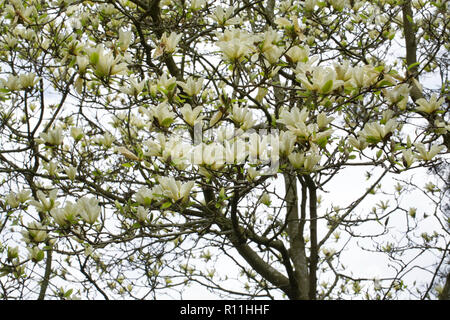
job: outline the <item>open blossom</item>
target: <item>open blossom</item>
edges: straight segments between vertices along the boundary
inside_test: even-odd
[[[144,186],[145,187],[142,187],[136,192],[135,197],[136,201],[140,204],[146,206],[150,206],[151,203],[154,198],[154,190],[148,188]]]
[[[203,116],[199,116],[199,115],[202,111],[202,106],[198,106],[192,110],[192,106],[188,104],[185,104],[180,110],[183,116],[183,118],[189,125],[194,126],[195,124],[203,119]]]
[[[444,101],[444,97],[441,97],[438,101],[436,94],[432,94],[431,98],[428,101],[423,98],[418,99],[415,103],[419,105],[419,107],[417,107],[417,111],[425,112],[426,113],[430,114],[438,110]]]
[[[189,181],[185,183],[176,180],[172,177],[159,177],[158,180],[159,183],[164,195],[176,201],[181,200],[185,201],[189,198],[190,192],[194,185],[194,181]]]
[[[390,90],[386,90],[384,91],[385,95],[390,102],[398,105],[398,106],[401,110],[405,110],[409,95],[409,92],[411,88],[408,84],[399,84],[392,89]]]
[[[100,206],[98,204],[98,200],[94,198],[89,198],[85,196],[78,200],[76,204],[79,210],[79,213],[82,219],[87,222],[87,223],[92,224],[97,220],[100,214],[101,210]]]
[[[123,93],[136,96],[142,92],[144,88],[146,80],[139,81],[133,76],[132,75],[129,79],[130,85],[127,87],[122,88],[121,90]]]
[[[126,51],[130,45],[132,40],[132,33],[131,31],[127,31],[119,30],[119,34],[118,43],[119,47],[122,51]]]
[[[53,208],[58,206],[59,202],[56,201],[57,197],[58,189],[54,189],[49,192],[48,199],[44,192],[40,190],[37,191],[37,197],[39,201],[35,200],[31,200],[30,203],[31,205],[35,206],[36,210],[40,212],[47,212],[51,210]]]
[[[283,109],[280,114],[279,118],[277,122],[284,124],[287,126],[294,126],[298,123],[300,122],[304,123],[307,119],[309,114],[307,109],[305,108],[304,107],[301,111],[299,108],[295,107],[290,110],[290,111],[286,109]]]
[[[233,15],[234,11],[234,7],[231,6],[226,8],[226,9],[221,6],[217,6],[215,11],[214,12],[210,17],[214,20],[220,25],[226,26],[227,25],[241,24],[241,19],[238,17],[230,17]]]
[[[77,205],[69,201],[67,201],[65,207],[61,208],[53,208],[50,212],[50,214],[58,225],[62,226],[66,226],[70,223],[74,222],[78,216],[80,210]]]
[[[256,123],[256,121],[253,117],[253,115],[251,111],[246,107],[239,107],[238,105],[234,105],[231,117],[232,120],[239,124],[241,129],[246,130],[253,127]]]
[[[325,94],[329,93],[335,90],[344,84],[344,81],[337,79],[337,75],[334,69],[327,67],[315,67],[313,70],[312,77],[308,78],[306,74],[297,74],[297,78],[302,84],[305,88],[312,91],[316,91],[320,93]]]
[[[355,148],[361,151],[368,147],[368,142],[367,144],[366,138],[360,135],[360,136],[357,137],[351,136],[348,138],[348,142]]]
[[[39,134],[39,136],[43,141],[45,143],[51,145],[59,145],[63,143],[63,139],[64,137],[62,133],[62,128],[58,127],[56,127],[56,128],[48,130],[47,132],[43,132]]]
[[[177,84],[181,86],[186,94],[189,96],[194,96],[199,93],[200,93],[204,79],[200,78],[196,80],[192,77],[189,77],[185,82],[181,81],[177,81]]]
[[[35,221],[33,221],[27,224],[27,230],[21,233],[24,237],[25,242],[30,243],[28,242],[33,242],[37,243],[42,242],[46,240],[48,235],[46,230],[43,225],[39,222]]]
[[[365,138],[367,142],[372,143],[376,143],[383,140],[387,135],[394,132],[398,125],[394,119],[390,119],[385,125],[383,125],[377,122],[367,123],[364,127],[363,131],[360,132],[361,136]]]
[[[238,60],[255,50],[254,43],[254,36],[250,34],[246,31],[238,29],[233,29],[231,30],[225,30],[224,34],[218,36],[220,40],[216,44],[222,51],[224,53],[225,57],[232,61]]]
[[[416,143],[415,145],[416,149],[419,153],[417,157],[422,160],[429,161],[433,159],[437,154],[445,149],[445,145],[432,145],[430,149],[430,150],[427,151],[424,144],[420,143]]]
[[[286,53],[286,54],[293,63],[301,62],[305,62],[308,60],[309,54],[309,48],[306,44],[305,46],[294,46],[289,49]]]
[[[169,105],[165,102],[164,102],[160,104],[153,110],[153,115],[157,120],[160,125],[166,127],[170,125],[174,120],[176,114],[169,110]]]
[[[88,49],[89,55],[89,60],[91,64],[94,68],[94,74],[100,78],[107,77],[113,75],[122,73],[127,70],[127,65],[121,61],[121,56],[114,57],[112,52],[105,51],[104,46],[100,44],[95,48]]]
[[[164,33],[161,38],[159,45],[156,49],[153,55],[153,58],[157,58],[161,56],[166,53],[167,54],[173,53],[177,51],[177,46],[182,36],[182,34],[176,34],[178,33],[172,31],[168,37],[166,33]]]

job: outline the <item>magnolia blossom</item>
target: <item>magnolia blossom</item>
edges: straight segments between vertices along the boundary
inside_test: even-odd
[[[218,143],[214,142],[209,144],[202,143],[196,146],[192,149],[191,158],[191,163],[209,167],[214,170],[219,170],[224,167],[225,161],[226,152],[224,146],[225,145]]]
[[[279,137],[279,151],[281,155],[286,156],[292,153],[293,150],[295,145],[296,139],[296,137],[292,132],[288,131],[281,131]]]
[[[239,124],[241,129],[243,130],[247,130],[251,128],[256,124],[256,120],[254,118],[253,120],[253,115],[251,111],[246,107],[239,107],[238,105],[234,105],[233,107],[233,111],[231,117],[232,120]]]
[[[180,110],[183,116],[183,118],[189,125],[194,126],[195,124],[203,119],[203,116],[199,116],[199,115],[202,111],[202,106],[197,106],[196,108],[192,109],[191,105],[187,104],[185,104]]]
[[[316,146],[312,145],[311,149],[306,153],[302,153],[294,152],[289,155],[288,158],[290,162],[295,169],[303,169],[308,172],[314,171],[318,169],[318,164],[321,160],[321,156]]]
[[[374,71],[372,66],[365,66],[363,67],[356,67],[352,69],[352,77],[356,87],[367,87],[373,84],[377,81],[379,73]]]
[[[157,119],[159,124],[162,126],[167,127],[174,121],[175,117],[175,113],[171,111],[170,112],[169,105],[165,102],[164,102],[160,104],[153,110],[153,117]]]
[[[200,78],[196,80],[192,77],[189,77],[186,81],[186,82],[181,81],[177,81],[177,84],[181,86],[186,94],[189,96],[194,96],[199,93],[200,93],[204,79]]]
[[[284,109],[282,110],[277,121],[277,122],[287,125],[285,126],[290,126],[294,127],[297,123],[301,122],[302,123],[306,122],[307,119],[309,114],[307,109],[305,108],[304,107],[301,111],[299,108],[295,107],[290,110]]]
[[[161,38],[159,45],[156,49],[153,55],[153,58],[157,58],[163,55],[164,53],[169,54],[173,53],[177,51],[177,46],[182,36],[182,34],[176,34],[178,33],[172,31],[168,37],[166,33],[164,33]]]
[[[145,187],[142,187],[136,192],[135,197],[136,201],[140,204],[146,206],[150,206],[152,201],[154,198],[154,190],[148,188],[144,186]]]
[[[305,62],[308,60],[309,54],[309,48],[306,44],[305,46],[294,46],[289,49],[286,53],[286,54],[293,63],[301,62]]]
[[[61,208],[55,208],[50,211],[50,214],[53,218],[57,224],[63,227],[66,226],[71,223],[75,222],[78,216],[80,211],[82,210],[78,205],[73,203],[69,201],[67,201],[65,207]]]
[[[12,192],[5,196],[4,200],[5,200],[7,205],[11,208],[17,208],[20,204],[20,203],[17,198],[16,193]]]
[[[119,34],[118,43],[119,47],[122,51],[126,51],[130,45],[132,40],[132,33],[131,31],[127,31],[119,30]]]
[[[353,136],[348,137],[348,142],[355,148],[361,151],[368,147],[368,142],[367,144],[366,138],[360,135],[357,138]]]
[[[344,81],[337,79],[336,73],[333,68],[325,67],[315,67],[313,70],[312,76],[309,80],[306,74],[298,74],[297,78],[302,84],[305,88],[312,91],[316,91],[320,93],[325,94],[329,93],[335,90],[344,84]]]
[[[130,85],[127,87],[121,88],[121,90],[123,93],[136,96],[142,92],[144,88],[146,80],[139,81],[133,76],[132,75],[129,79]]]
[[[176,88],[176,84],[177,82],[175,77],[168,77],[166,73],[165,73],[158,79],[157,86],[158,90],[159,90],[166,94],[172,91]]]
[[[89,54],[89,60],[94,68],[94,74],[100,78],[107,77],[113,75],[122,73],[128,69],[125,63],[120,63],[121,59],[121,56],[114,57],[112,52],[105,51],[104,46],[100,44],[95,48],[91,48],[87,50]]]
[[[428,101],[423,98],[418,99],[415,103],[419,105],[416,110],[430,114],[438,110],[444,101],[444,97],[441,97],[438,101],[436,94],[433,93],[429,101]]]
[[[384,91],[385,95],[390,102],[398,105],[398,107],[403,111],[406,107],[407,101],[409,96],[409,92],[411,88],[408,84],[402,84],[395,86],[393,89]]]
[[[148,214],[148,210],[145,208],[141,206],[138,206],[136,210],[135,215],[137,219],[139,222],[143,222],[147,220]]]
[[[46,230],[41,223],[36,221],[31,222],[27,224],[27,230],[23,232],[22,232],[25,242],[30,243],[28,242],[33,242],[37,243],[44,242],[47,238],[48,235]]]
[[[423,160],[425,161],[429,161],[433,158],[439,153],[445,149],[445,145],[432,145],[429,151],[427,151],[424,144],[420,143],[417,143],[413,145],[415,145],[416,149],[419,153],[418,158]]]
[[[415,160],[415,156],[412,151],[411,149],[407,149],[402,151],[402,155],[403,163],[406,168],[408,168],[412,165]]]
[[[76,204],[79,210],[79,213],[82,219],[86,222],[90,224],[93,224],[98,218],[100,214],[101,210],[100,206],[98,204],[98,200],[94,198],[89,198],[85,196],[78,200]]]
[[[383,125],[377,122],[367,123],[364,127],[363,131],[360,132],[361,136],[365,138],[367,142],[372,143],[376,143],[383,140],[387,135],[394,132],[398,125],[394,119],[390,119],[385,125]]]
[[[190,192],[194,185],[194,181],[189,181],[185,183],[176,180],[172,177],[159,177],[158,180],[159,183],[164,195],[171,199],[175,201],[181,200],[183,201],[187,201],[189,197]]]
[[[39,133],[39,137],[43,140],[43,142],[50,145],[54,145],[54,146],[63,144],[63,139],[64,137],[62,133],[62,128],[58,127],[53,128],[55,129],[51,129],[46,132]]]
[[[215,11],[214,12],[210,17],[214,20],[220,25],[226,26],[227,25],[231,25],[240,24],[242,20],[238,17],[231,18],[232,15],[234,11],[234,7],[231,6],[225,9],[221,6],[217,6]]]
[[[250,34],[247,31],[238,29],[233,29],[231,30],[225,30],[224,34],[218,36],[220,40],[216,44],[222,51],[224,53],[225,57],[232,61],[238,60],[243,57],[246,56],[255,50],[253,43],[256,39]]]
[[[81,140],[83,138],[84,134],[83,129],[76,127],[72,127],[70,131],[70,134],[73,139],[77,141]]]
[[[49,198],[46,197],[45,193],[40,190],[38,190],[36,194],[39,201],[35,200],[31,200],[29,203],[35,207],[38,212],[47,212],[51,210],[53,208],[58,206],[59,202],[56,201],[57,197],[58,190],[57,189],[53,189],[48,193]]]

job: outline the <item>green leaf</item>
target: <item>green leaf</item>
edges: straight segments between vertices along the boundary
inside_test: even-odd
[[[165,209],[169,208],[172,204],[171,202],[165,202],[161,207],[161,209]]]
[[[420,62],[416,62],[414,63],[410,65],[409,65],[407,69],[410,70],[414,68],[415,68],[415,67],[420,65]]]
[[[322,86],[321,91],[323,93],[328,93],[332,88],[333,84],[333,80],[329,79],[331,80],[329,80]]]
[[[132,164],[128,163],[122,163],[121,165],[124,167],[131,168],[132,166]]]

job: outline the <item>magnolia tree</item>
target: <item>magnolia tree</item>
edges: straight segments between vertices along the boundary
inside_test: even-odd
[[[450,138],[448,103],[449,2],[445,1],[403,0],[248,0],[244,1],[180,0],[53,0],[0,0],[0,297],[5,299],[84,298],[94,299],[192,297],[193,289],[231,298],[342,299],[449,298],[449,254],[448,157]]]

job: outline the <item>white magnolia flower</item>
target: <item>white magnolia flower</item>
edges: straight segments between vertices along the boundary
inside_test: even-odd
[[[84,196],[78,200],[76,204],[79,210],[80,215],[84,221],[90,224],[93,224],[98,218],[100,214],[101,210],[97,199]]]
[[[317,115],[317,124],[320,130],[321,129],[325,129],[328,125],[330,123],[335,119],[332,117],[327,117],[325,113],[323,112],[322,112]]]
[[[409,92],[411,88],[408,84],[401,84],[396,86],[393,89],[384,91],[385,95],[390,102],[398,105],[398,106],[401,110],[405,110],[409,95]]]
[[[138,206],[136,210],[135,216],[139,222],[145,222],[147,220],[148,216],[148,210],[145,208],[141,206]]]
[[[180,200],[187,201],[189,197],[190,192],[194,185],[194,181],[189,181],[185,183],[176,180],[172,177],[159,177],[158,180],[159,183],[164,195],[176,201]]]
[[[151,203],[154,198],[153,191],[153,190],[148,188],[144,186],[145,187],[142,187],[136,192],[135,197],[136,201],[140,204],[146,206],[150,206]]]
[[[239,107],[238,105],[234,105],[233,108],[231,118],[235,123],[239,124],[241,129],[243,130],[247,130],[251,128],[256,124],[256,120],[254,118],[253,120],[253,115],[251,111],[246,107]]]
[[[118,41],[119,47],[122,51],[126,51],[130,45],[132,40],[132,33],[131,31],[127,31],[119,30],[119,36]]]
[[[418,99],[416,102],[419,106],[416,110],[430,114],[438,110],[444,101],[444,97],[441,97],[438,101],[436,94],[433,93],[429,101],[428,101],[423,98]]]
[[[255,51],[254,42],[256,40],[253,35],[244,30],[236,29],[226,30],[223,34],[218,36],[219,40],[216,44],[222,51],[224,53],[225,57],[232,61],[238,60],[245,56],[249,55],[253,51]]]
[[[335,90],[344,84],[344,81],[337,79],[337,75],[334,69],[327,67],[315,67],[313,70],[312,76],[309,80],[306,74],[298,74],[297,78],[302,84],[305,88],[312,91],[316,91],[320,93],[325,94],[329,93]]]
[[[234,12],[234,7],[230,6],[226,8],[226,9],[221,6],[217,6],[215,11],[214,12],[210,17],[214,20],[220,25],[226,26],[227,25],[232,25],[239,24],[242,22],[241,21],[240,17],[235,17],[231,18]]]
[[[189,125],[194,126],[197,122],[201,121],[204,117],[199,115],[202,111],[202,106],[197,106],[196,108],[192,109],[191,105],[187,104],[185,104],[180,110],[183,116],[183,118]]]
[[[38,246],[34,246],[32,247],[28,247],[27,249],[29,252],[29,258],[34,262],[38,262],[44,259],[44,253]]]
[[[349,143],[355,148],[361,151],[365,149],[369,144],[367,143],[366,138],[360,135],[358,138],[353,137],[355,136],[350,136],[348,139]]]
[[[365,138],[367,142],[372,143],[376,143],[381,141],[389,134],[394,132],[398,125],[398,124],[394,119],[390,119],[385,125],[383,125],[377,122],[367,123],[364,127],[363,131],[360,132],[361,136]]]
[[[121,91],[126,94],[136,96],[142,92],[144,88],[146,80],[138,81],[135,76],[131,76],[129,79],[130,85],[127,87],[121,88]]]
[[[89,54],[89,60],[91,64],[94,68],[95,75],[101,78],[124,73],[127,69],[127,65],[121,61],[121,57],[119,56],[114,57],[112,52],[105,51],[104,46],[100,44],[95,48],[91,48],[87,50]]]
[[[23,190],[20,191],[16,193],[16,197],[17,199],[20,203],[24,203],[30,199],[31,197],[31,192],[32,191],[23,189]]]
[[[294,46],[289,49],[286,53],[286,54],[293,63],[301,62],[305,62],[308,60],[309,54],[309,48],[306,44],[305,46]]]
[[[43,141],[45,143],[50,145],[54,145],[54,146],[63,144],[63,137],[64,139],[62,128],[58,127],[56,127],[56,128],[48,130],[47,132],[43,132],[39,134],[39,136]]]
[[[281,155],[286,156],[291,154],[294,148],[295,143],[296,141],[296,137],[292,132],[288,131],[281,131],[279,137],[279,151]]]
[[[177,50],[177,46],[182,36],[182,34],[176,34],[178,33],[172,31],[168,37],[166,33],[164,33],[161,38],[159,45],[156,49],[153,55],[153,58],[157,58],[161,56],[166,53],[167,54],[175,53]]]
[[[260,199],[260,203],[261,203],[267,206],[270,206],[271,202],[271,200],[270,195],[266,192],[265,192],[261,195]]]
[[[176,82],[177,82],[175,77],[168,77],[166,73],[165,73],[158,79],[157,84],[157,88],[164,93],[164,90],[166,94],[167,93],[173,91],[176,87]]]
[[[78,66],[78,69],[80,73],[85,73],[86,70],[89,64],[89,58],[85,56],[79,55],[76,58],[76,62]]]
[[[4,199],[5,199],[7,205],[11,208],[16,208],[20,205],[20,201],[18,200],[15,192],[12,192],[7,195],[6,195]]]
[[[46,197],[45,193],[40,190],[37,191],[37,197],[39,201],[35,200],[31,200],[29,203],[35,207],[38,212],[47,212],[51,210],[53,208],[58,206],[59,202],[56,201],[57,197],[58,190],[54,189],[49,192],[49,198]]]
[[[429,151],[428,152],[424,144],[420,143],[417,143],[413,145],[415,145],[416,149],[419,153],[418,158],[423,160],[425,161],[429,161],[433,159],[436,155],[445,149],[445,145],[432,145]]]
[[[289,111],[287,109],[283,109],[280,114],[278,119],[277,122],[285,124],[286,126],[290,126],[294,127],[299,123],[305,123],[308,117],[308,111],[305,107],[300,111],[296,106]]]
[[[412,151],[411,149],[405,149],[407,150],[403,150],[402,153],[403,164],[404,164],[406,168],[408,168],[412,165],[415,160],[415,156]]]
[[[165,102],[164,102],[160,104],[153,110],[153,115],[158,121],[158,122],[161,126],[168,127],[174,121],[175,117],[175,113],[171,111],[170,112],[169,105]]]
[[[70,134],[73,139],[77,141],[78,141],[83,138],[84,134],[83,129],[76,127],[71,127]]]
[[[27,224],[27,230],[21,233],[24,237],[25,242],[29,243],[32,242],[38,243],[43,242],[46,240],[48,235],[46,230],[41,223],[36,221],[33,221]]]
[[[200,93],[204,79],[200,78],[196,80],[192,77],[189,77],[186,81],[186,82],[181,81],[177,81],[177,84],[181,86],[186,94],[189,96],[195,96],[195,95]]]

